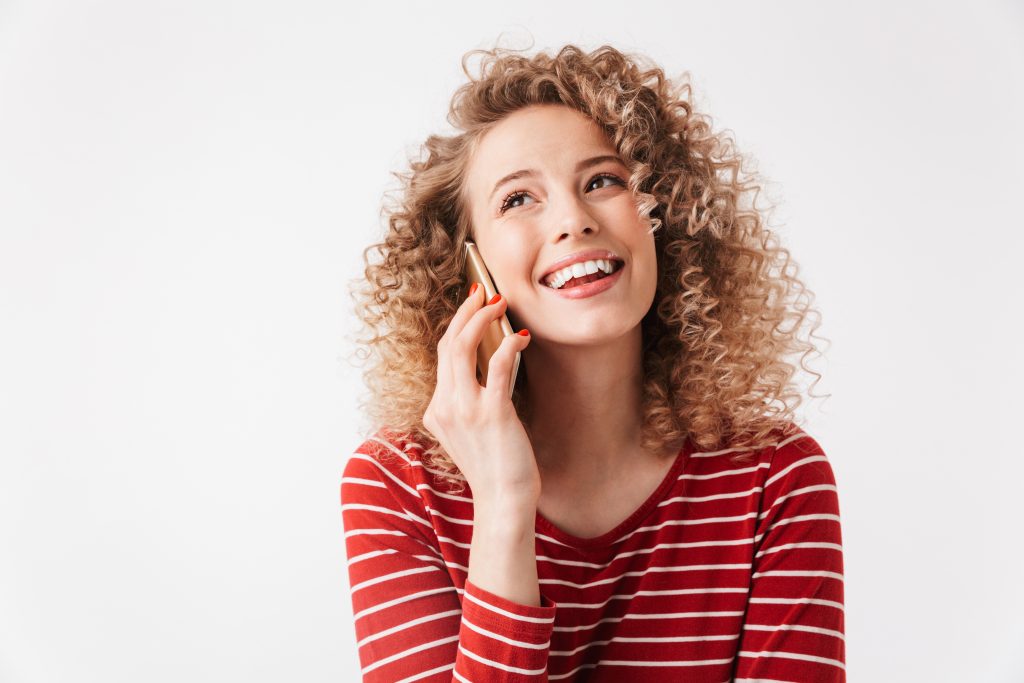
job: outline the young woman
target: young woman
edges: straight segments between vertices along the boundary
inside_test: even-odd
[[[364,346],[377,357],[365,376],[372,395],[363,407],[373,424],[343,472],[341,502],[358,651],[365,681],[845,681],[842,554],[838,499],[832,469],[820,445],[791,420],[801,396],[789,383],[795,370],[785,357],[815,348],[797,336],[811,308],[792,294],[806,291],[750,198],[759,185],[740,179],[742,160],[691,106],[688,84],[672,84],[658,68],[606,45],[589,53],[569,44],[555,54],[520,55],[511,50],[471,51],[485,55],[481,73],[456,91],[449,117],[459,134],[427,138],[427,159],[413,163],[375,263],[368,263],[361,317],[374,332]],[[485,302],[479,288],[466,295],[465,240],[474,241],[501,295]],[[490,361],[485,386],[477,379],[477,350],[486,329],[504,314],[518,333],[506,336]],[[508,392],[515,353],[522,359],[511,398]]]

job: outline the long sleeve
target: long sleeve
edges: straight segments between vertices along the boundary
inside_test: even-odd
[[[735,682],[762,680],[826,683],[842,683],[846,680],[845,663],[843,559],[838,497],[832,468],[817,441],[800,432],[775,449],[766,478],[754,546],[751,591],[739,648]]]
[[[355,631],[363,683],[407,681],[547,681],[547,664],[556,604],[542,595],[541,606],[520,604],[491,593],[465,580],[462,600],[448,568],[464,578],[469,568],[445,558],[429,518],[430,514],[416,488],[393,466],[383,464],[371,454],[380,446],[370,440],[351,457],[345,467],[341,487],[341,503]],[[471,525],[464,544],[453,538],[444,540],[468,554]]]

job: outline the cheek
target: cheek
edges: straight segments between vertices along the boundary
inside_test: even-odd
[[[511,238],[490,241],[488,252],[490,258],[485,257],[485,264],[496,287],[502,292],[513,291],[522,286],[531,284],[532,275],[535,264],[524,250],[522,241]]]

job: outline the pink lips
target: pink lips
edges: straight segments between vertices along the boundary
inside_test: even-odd
[[[593,249],[581,251],[559,259],[550,265],[542,277],[541,275],[540,281],[542,282],[550,275],[557,270],[559,270],[571,265],[589,260],[603,259],[619,263],[624,261],[615,254],[609,250]]]
[[[609,289],[615,285],[626,267],[626,265],[624,265],[610,275],[595,281],[582,285],[570,288],[555,289],[542,285],[544,289],[548,290],[552,293],[568,299],[580,299],[592,297]]]

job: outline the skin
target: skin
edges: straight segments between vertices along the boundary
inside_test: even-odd
[[[533,338],[521,357],[529,373],[528,393],[536,417],[530,426],[544,493],[568,499],[636,482],[657,482],[672,462],[640,448],[642,367],[640,323],[654,301],[657,273],[656,247],[649,224],[638,215],[635,198],[626,186],[628,167],[620,161],[606,161],[576,172],[577,162],[599,155],[618,156],[614,146],[592,119],[562,105],[534,105],[510,114],[486,133],[468,165],[465,189],[476,243],[496,286],[508,302],[507,314],[514,329],[528,328]],[[560,257],[589,248],[609,249],[626,262],[618,283],[601,294],[581,300],[565,299],[540,282],[541,275]],[[535,169],[538,174],[506,182],[493,192],[497,180],[520,169]],[[603,173],[613,174],[619,180],[596,177]],[[515,190],[524,194],[506,199]]]

